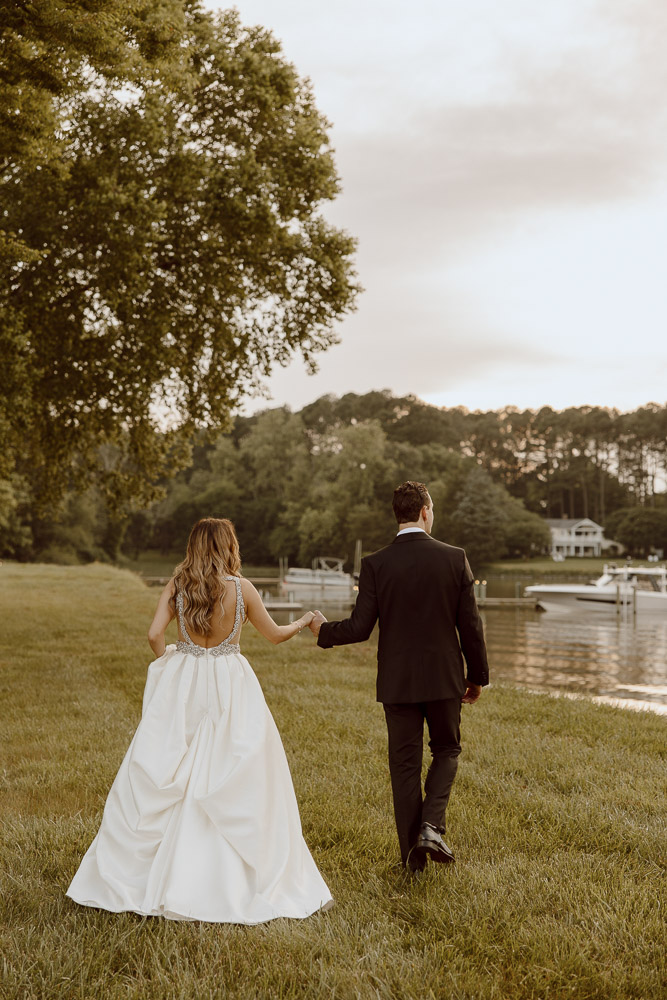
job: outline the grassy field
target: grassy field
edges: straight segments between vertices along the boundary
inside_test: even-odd
[[[274,648],[246,626],[242,640],[278,724],[291,766],[306,839],[336,900],[334,910],[303,921],[280,920],[256,927],[178,923],[80,908],[63,895],[99,823],[105,797],[138,720],[149,649],[144,637],[156,598],[135,575],[108,567],[15,566],[0,565],[0,594],[3,617],[0,819],[0,997],[21,1000],[191,1000],[290,1000],[320,998],[335,1000],[655,1000],[665,997],[665,883],[667,822],[664,718],[496,687],[485,691],[479,704],[464,708],[464,752],[448,815],[448,841],[458,857],[456,866],[429,868],[422,881],[406,884],[392,869],[398,857],[391,807],[382,709],[374,701],[374,649],[369,645],[321,652],[308,632]]]
[[[165,554],[155,550],[148,550],[135,559],[122,558],[120,567],[130,570],[144,577],[168,577],[184,557],[184,551]],[[278,565],[258,566],[244,564],[243,570],[245,577],[273,577],[278,578],[279,574]]]
[[[592,578],[602,575],[605,564],[615,563],[619,565],[625,564],[626,560],[621,557],[607,557],[603,558],[587,557],[569,557],[560,562],[556,562],[549,557],[542,557],[524,560],[500,560],[483,567],[483,572],[487,574],[524,574],[533,578],[546,575],[565,576],[579,575]],[[629,566],[650,565],[646,560],[630,560]],[[482,572],[481,568],[478,575]]]

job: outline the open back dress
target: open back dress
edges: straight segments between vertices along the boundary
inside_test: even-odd
[[[303,918],[332,904],[331,895],[303,839],[297,802],[282,742],[255,673],[237,645],[244,605],[239,577],[225,577],[236,586],[235,623],[227,639],[211,649],[194,644],[185,627],[183,593],[176,593],[176,606],[182,638],[149,666],[141,720],[109,793],[98,832],[69,887],[67,895],[82,905],[177,919],[253,924],[280,917]]]

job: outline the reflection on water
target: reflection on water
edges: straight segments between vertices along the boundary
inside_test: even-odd
[[[613,613],[603,620],[596,616],[594,620],[580,612],[557,614],[505,609],[488,609],[483,612],[492,678],[542,690],[584,694],[604,700],[628,702],[628,707],[643,707],[642,703],[648,703],[657,710],[667,712],[667,622],[650,619],[620,620]]]
[[[533,689],[570,694],[579,694],[634,708],[648,707],[667,715],[667,621],[639,615],[636,620],[619,620],[616,615],[587,617],[583,611],[557,614],[515,608],[489,609],[483,611],[492,681],[504,681]],[[489,581],[489,596],[514,596],[515,582],[504,578],[501,589],[498,581]],[[330,621],[348,617],[350,605],[320,604],[321,609]],[[279,622],[286,622],[301,614],[275,611],[272,616]],[[524,577],[520,583],[521,588],[529,582]]]

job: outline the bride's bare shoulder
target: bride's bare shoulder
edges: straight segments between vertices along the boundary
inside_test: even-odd
[[[241,584],[241,589],[244,600],[251,599],[256,595],[258,596],[258,592],[253,584],[247,579],[241,576],[240,580]]]

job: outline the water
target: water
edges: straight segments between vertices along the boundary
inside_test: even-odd
[[[492,681],[507,682],[535,690],[589,696],[601,701],[633,708],[647,708],[667,715],[667,617],[649,616],[621,619],[612,611],[608,616],[598,613],[591,617],[580,611],[561,613],[539,612],[524,608],[487,609],[481,612],[484,621]],[[487,595],[510,597],[534,581],[524,576],[488,578]],[[321,611],[331,620],[348,617],[350,606],[319,604]],[[272,616],[279,622],[286,622],[301,614],[275,611]]]
[[[538,690],[587,695],[606,702],[618,703],[630,708],[649,708],[667,714],[667,620],[656,621],[654,616],[620,619],[612,612],[603,618],[598,612],[593,619],[582,612],[553,613],[519,609],[489,609],[483,612],[492,679],[509,682]]]

